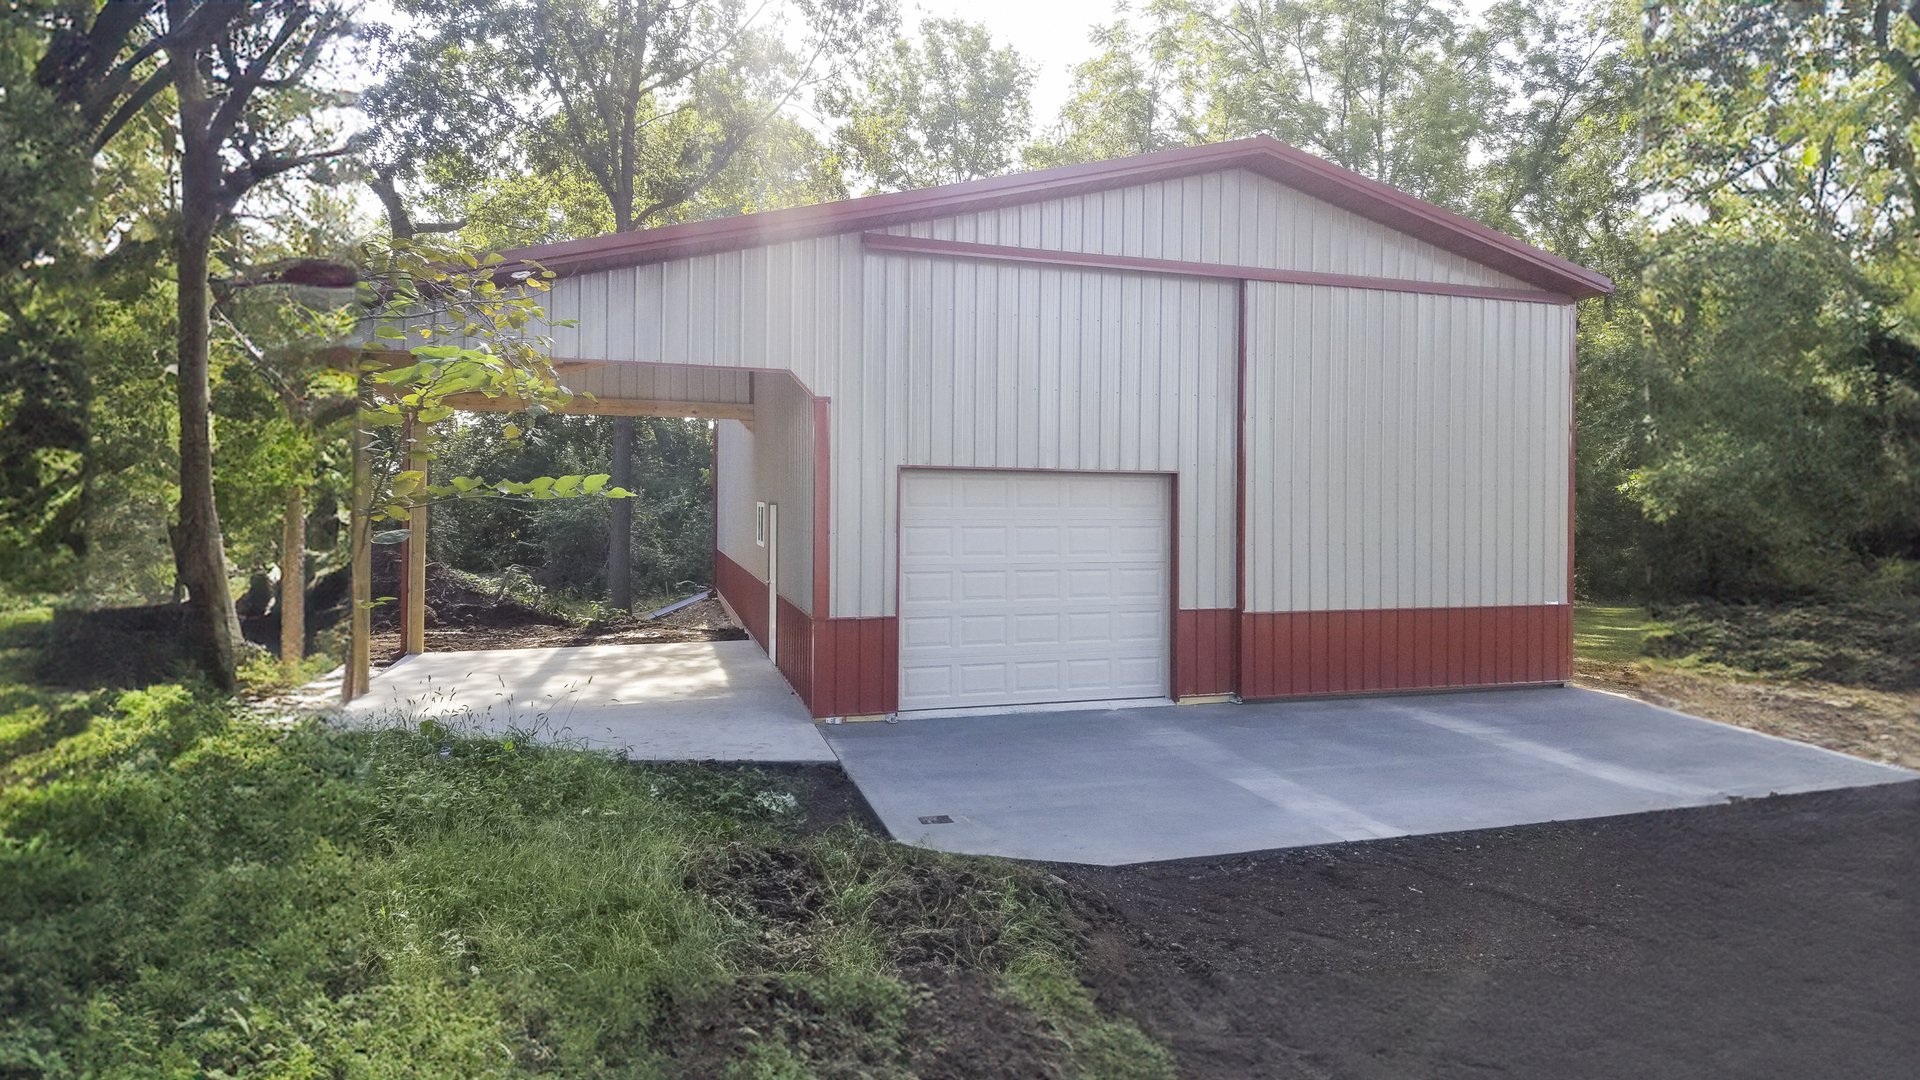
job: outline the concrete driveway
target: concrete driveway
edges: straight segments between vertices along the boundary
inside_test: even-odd
[[[1685,715],[1615,695],[1572,687],[1380,698],[910,720],[894,724],[850,724],[825,729],[844,767],[897,840],[948,851],[1109,865],[1624,814],[1780,794],[1912,780],[1920,774]]]
[[[403,659],[373,677],[369,693],[348,706],[349,722],[414,722],[430,716],[462,729],[483,733],[523,732],[536,738],[622,752],[637,760],[712,760],[778,762],[831,762],[835,759],[806,708],[763,652],[751,640],[427,653]]]

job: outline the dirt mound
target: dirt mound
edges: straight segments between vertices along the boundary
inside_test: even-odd
[[[1666,658],[1688,657],[1779,678],[1807,679],[1887,691],[1920,690],[1920,597],[1901,597],[1872,602],[1753,605],[1701,602],[1666,606],[1655,612],[1671,628],[1648,641],[1649,653]]]
[[[990,979],[979,972],[932,966],[902,973],[915,992],[903,1019],[889,1011],[836,1009],[823,1004],[819,994],[833,990],[804,975],[744,980],[701,1000],[672,1004],[658,1041],[675,1048],[673,1074],[693,1080],[717,1080],[738,1075],[738,1063],[749,1058],[755,1045],[766,1041],[804,1049],[811,1075],[826,1080],[865,1080],[872,1077],[912,1077],[918,1080],[999,1080],[1062,1077],[1066,1048],[1025,1013],[998,996]],[[905,1033],[891,1053],[871,1033],[897,1025]]]
[[[503,588],[490,593],[471,586],[466,579],[441,564],[429,562],[426,568],[426,623],[428,627],[481,627],[504,628],[536,626],[565,627],[570,625],[564,618],[532,607],[508,596]],[[402,567],[398,545],[384,545],[376,548],[372,576],[372,595],[396,598],[373,609],[372,623],[376,631],[395,629],[400,618],[401,573]]]
[[[745,639],[748,634],[731,620],[717,600],[709,599],[653,621],[638,615],[626,615],[582,625],[533,608],[504,595],[478,590],[438,564],[428,564],[426,645],[429,651],[460,651],[615,644],[654,644]],[[376,608],[372,652],[377,662],[398,655],[400,646],[397,601]],[[397,584],[376,567],[375,596],[397,596]]]

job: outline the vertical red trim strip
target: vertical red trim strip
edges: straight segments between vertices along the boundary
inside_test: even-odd
[[[831,399],[815,396],[813,401],[814,451],[813,526],[812,558],[813,562],[812,593],[813,616],[817,619],[828,619],[830,602],[830,491]]]
[[[1180,585],[1181,567],[1179,506],[1179,477],[1177,472],[1170,476],[1168,487],[1170,503],[1168,508],[1170,536],[1169,573],[1169,649],[1167,679],[1169,693],[1176,701],[1181,695],[1183,665],[1190,668],[1192,661],[1197,660],[1189,641],[1184,641],[1181,628]]]
[[[1247,395],[1250,282],[1243,279],[1239,283],[1237,298],[1236,358],[1235,384],[1236,416],[1234,437],[1235,585],[1235,601],[1236,625],[1242,620],[1247,608],[1247,515],[1248,471],[1246,442],[1249,413]],[[1231,661],[1230,692],[1242,693],[1246,660],[1243,652],[1245,640],[1237,641]]]
[[[710,489],[711,501],[710,534],[710,551],[713,556],[710,560],[709,577],[718,590],[718,577],[717,558],[720,552],[718,544],[719,522],[721,500],[718,444],[719,438],[720,421],[713,421],[710,429],[711,441]],[[752,380],[750,376],[747,380],[751,397]]]
[[[1572,612],[1575,601],[1575,565],[1577,468],[1577,343],[1578,323],[1577,308],[1568,307],[1568,352],[1569,374],[1568,401],[1567,528],[1567,582],[1565,600],[1568,612],[1567,627],[1561,646],[1563,657],[1559,665],[1558,678],[1563,681],[1571,679],[1574,651]]]

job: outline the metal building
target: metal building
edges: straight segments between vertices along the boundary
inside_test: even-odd
[[[1610,292],[1607,278],[1272,140],[1259,138],[943,187],[564,243],[518,252],[559,272],[549,312],[578,324],[556,335],[574,389],[654,402],[659,413],[717,420],[716,584],[816,716],[1178,699],[1259,698],[1565,681],[1571,665],[1571,460],[1574,300]]]

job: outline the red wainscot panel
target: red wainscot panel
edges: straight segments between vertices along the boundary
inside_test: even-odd
[[[895,616],[857,618],[835,618],[816,621],[813,649],[815,696],[809,701],[814,717],[869,715],[894,712],[898,706],[898,625]]]
[[[767,625],[767,584],[717,549],[713,555],[716,588],[742,622],[750,636],[765,649]]]
[[[778,617],[775,631],[777,638],[776,665],[800,698],[811,706],[816,697],[817,681],[815,666],[815,622],[783,595],[778,598]],[[813,715],[820,715],[816,709]]]
[[[1245,613],[1240,628],[1240,693],[1250,699],[1565,682],[1571,675],[1572,608],[1567,605],[1361,610],[1310,612]]]
[[[1238,628],[1236,611],[1229,609],[1183,609],[1176,612],[1174,627],[1174,667],[1173,690],[1175,698],[1233,693],[1237,690],[1235,672],[1238,649]]]

